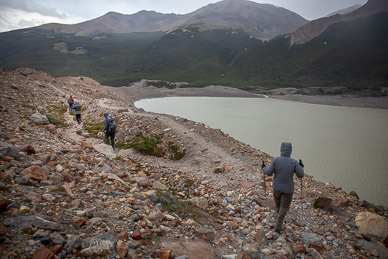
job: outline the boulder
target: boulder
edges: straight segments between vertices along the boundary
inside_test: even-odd
[[[207,210],[208,206],[208,200],[206,198],[200,197],[195,197],[191,199],[190,198],[190,202],[194,205],[202,209],[203,210]]]
[[[28,155],[31,155],[36,153],[35,148],[28,144],[25,145],[23,145],[19,147],[20,151],[24,152]]]
[[[113,150],[112,146],[105,144],[97,144],[93,146],[96,151],[105,155],[106,157],[111,158],[115,158],[116,156],[116,155]]]
[[[32,120],[35,124],[44,125],[48,125],[49,123],[49,122],[48,118],[44,115],[38,112],[34,113],[34,114],[30,116],[30,120]]]
[[[44,246],[40,246],[42,247],[37,248],[32,257],[32,259],[54,259],[56,258],[54,253],[53,253],[45,247]]]
[[[168,187],[161,183],[162,182],[156,181],[155,181],[152,186],[152,189],[164,191],[168,190]]]
[[[15,158],[13,159],[20,160],[22,157],[22,153],[21,155],[19,149],[12,145],[5,142],[0,142],[0,157],[7,156]]]
[[[46,126],[47,130],[52,134],[56,135],[57,134],[57,130],[55,126],[56,125],[50,124]]]
[[[29,178],[33,180],[39,181],[48,180],[50,174],[45,168],[35,165],[34,165],[27,168],[22,171],[21,175]]]
[[[152,221],[156,221],[160,222],[162,221],[164,217],[163,213],[158,209],[160,208],[154,207],[151,211],[148,216],[148,219]]]
[[[171,257],[176,258],[180,256],[185,256],[185,255],[189,258],[213,259],[218,258],[214,250],[211,245],[207,242],[201,239],[177,239],[167,239],[162,242],[161,249],[166,249],[171,250]]]
[[[0,212],[2,212],[6,210],[8,206],[8,204],[7,200],[6,200],[2,197],[0,197]]]
[[[387,236],[388,232],[388,224],[384,217],[381,216],[377,214],[369,212],[362,212],[358,213],[355,220],[356,224],[359,228],[358,234],[364,235],[368,237],[375,238],[379,241],[383,241]]]

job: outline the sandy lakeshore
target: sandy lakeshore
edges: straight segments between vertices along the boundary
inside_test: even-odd
[[[147,99],[169,97],[225,97],[248,98],[264,98],[264,95],[251,93],[243,90],[224,86],[213,85],[201,88],[178,88],[174,89],[160,88],[153,86],[146,86],[146,79],[127,87],[109,87],[105,86],[105,88],[117,94],[120,98],[126,102],[132,103],[141,99]],[[388,96],[380,97],[362,97],[350,95],[334,95],[330,96],[326,95],[305,95],[289,93],[281,93],[278,91],[274,91],[273,94],[268,95],[268,97],[278,99],[292,101],[315,104],[365,108],[388,109]]]

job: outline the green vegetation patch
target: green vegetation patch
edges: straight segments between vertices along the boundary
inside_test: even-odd
[[[97,122],[89,121],[85,121],[83,125],[85,130],[88,132],[90,137],[92,137],[96,138],[99,132],[102,132],[104,124],[104,121]]]
[[[52,124],[58,127],[65,127],[70,126],[65,122],[65,118],[64,115],[67,111],[67,105],[63,104],[59,104],[61,105],[58,105],[50,107],[49,112],[46,116],[51,124]]]
[[[168,144],[169,152],[171,155],[171,160],[178,160],[182,159],[185,155],[186,154],[185,150],[180,149],[178,145],[174,143],[170,142]]]
[[[130,147],[143,154],[145,154],[153,156],[162,157],[165,153],[163,149],[159,144],[163,143],[162,142],[161,138],[158,136],[153,135],[149,136],[144,135],[142,132],[140,132],[133,138],[132,138],[129,144]]]
[[[193,217],[195,213],[193,212],[195,211],[193,205],[192,205],[188,202],[182,201],[176,198],[170,193],[166,191],[164,192],[156,191],[156,195],[162,205],[163,208],[171,213],[174,213],[178,215],[182,218],[184,218]]]

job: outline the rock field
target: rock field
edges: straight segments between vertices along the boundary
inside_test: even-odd
[[[84,77],[54,78],[42,72],[24,68],[13,71],[0,70],[0,258],[26,258],[41,259],[64,258],[151,258],[200,259],[221,258],[227,259],[272,258],[388,258],[388,209],[359,200],[355,192],[347,193],[329,183],[320,182],[307,175],[302,181],[295,179],[294,199],[281,234],[272,231],[276,218],[271,188],[272,177],[266,177],[264,181],[260,166],[262,161],[269,163],[271,156],[238,141],[219,130],[183,118],[144,112],[125,102],[92,79]],[[158,156],[151,156],[125,146],[139,133],[160,140],[159,148],[165,150]],[[118,144],[115,151],[103,141],[101,124],[104,112],[112,113],[118,125],[116,136]],[[70,93],[82,106],[82,122],[79,126],[68,110],[66,101]],[[174,160],[177,150],[185,155]]]

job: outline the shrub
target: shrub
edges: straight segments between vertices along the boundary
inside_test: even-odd
[[[137,137],[132,138],[129,144],[130,147],[138,151],[143,154],[160,157],[164,155],[163,147],[159,147],[159,144],[163,142],[162,141],[159,136],[146,136],[141,132],[140,132],[135,136]]]

